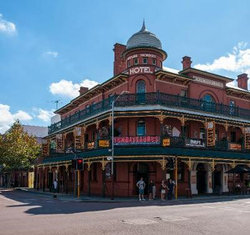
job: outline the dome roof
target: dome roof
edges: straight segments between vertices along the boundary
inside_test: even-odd
[[[134,34],[128,39],[126,47],[128,49],[140,47],[154,47],[152,48],[162,49],[161,41],[156,37],[156,35],[148,31],[145,26],[145,22],[143,20],[143,24],[142,27],[140,31]]]

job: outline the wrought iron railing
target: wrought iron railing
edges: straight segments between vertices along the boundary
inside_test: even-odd
[[[165,93],[157,92],[151,92],[153,93],[133,94],[126,94],[120,95],[115,104],[116,107],[125,107],[143,105],[160,105],[168,107],[174,108],[178,111],[185,109],[204,112],[208,113],[217,114],[229,117],[238,117],[250,120],[250,110],[237,107],[230,106],[219,103],[215,103],[207,102],[203,100],[184,97],[177,95],[173,95]],[[92,105],[58,122],[49,126],[49,134],[55,133],[57,131],[64,128],[77,123],[83,120],[92,116],[111,109],[111,104],[112,100],[117,98],[117,96],[113,96],[102,101],[98,103]]]

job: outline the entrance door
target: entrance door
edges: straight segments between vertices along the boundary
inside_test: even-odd
[[[141,179],[139,178],[143,177],[143,179],[146,185],[144,192],[146,194],[148,194],[148,189],[149,179],[148,174],[149,172],[148,168],[148,164],[144,163],[137,163],[135,166],[135,177],[136,183]],[[138,193],[138,189],[135,184],[136,190],[137,194]]]
[[[214,193],[218,193],[218,195],[221,191],[222,183],[222,172],[223,168],[222,165],[216,165],[214,173],[214,175],[213,180],[214,178],[213,189]]]
[[[197,186],[198,194],[203,194],[207,192],[207,182],[206,177],[207,179],[207,173],[205,169],[205,167],[203,163],[199,163],[197,166]]]

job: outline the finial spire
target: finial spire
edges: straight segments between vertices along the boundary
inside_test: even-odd
[[[146,31],[145,20],[146,19],[143,19],[143,23],[142,27],[140,31],[143,32],[141,31]]]

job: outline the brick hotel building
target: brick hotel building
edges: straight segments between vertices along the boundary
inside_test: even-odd
[[[171,177],[176,181],[176,194],[183,195],[190,191],[193,195],[199,194],[226,193],[232,191],[235,183],[248,183],[247,176],[240,174],[232,175],[225,172],[238,165],[250,165],[250,93],[248,89],[248,79],[247,74],[240,74],[237,79],[238,87],[229,84],[234,79],[193,68],[191,58],[185,55],[182,60],[182,71],[176,72],[164,69],[163,63],[167,58],[167,54],[162,48],[161,41],[152,33],[148,31],[143,23],[141,30],[130,37],[126,45],[115,43],[114,48],[114,76],[103,83],[90,89],[81,86],[79,96],[55,112],[61,119],[57,122],[50,125],[48,135],[43,141],[43,150],[44,158],[36,168],[36,187],[45,190],[51,190],[53,179],[58,178],[60,192],[72,193],[75,189],[75,171],[72,166],[72,161],[75,157],[83,159],[84,163],[83,169],[79,173],[80,194],[110,196],[114,187],[114,196],[133,196],[137,194],[136,182],[142,176],[148,185],[150,179],[155,181],[158,195],[161,180]],[[114,179],[110,175],[111,163],[111,133],[112,117],[114,118]],[[111,107],[114,100],[114,116],[112,116]]]

